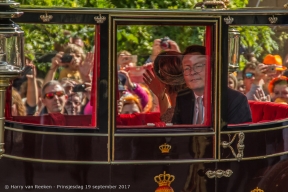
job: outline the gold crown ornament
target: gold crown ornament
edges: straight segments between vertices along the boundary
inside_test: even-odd
[[[100,24],[105,23],[103,22],[107,19],[106,18],[105,16],[101,16],[101,14],[98,15],[100,16],[95,16],[94,19],[96,22],[96,23]]]
[[[165,143],[161,145],[160,144],[159,148],[161,151],[161,153],[169,153],[170,149],[171,149],[171,145],[170,145],[166,143]]]
[[[166,171],[164,171],[164,174],[159,174],[159,175],[154,177],[154,180],[157,184],[158,182],[159,187],[154,191],[156,192],[174,192],[173,188],[170,186],[173,181],[175,180],[175,176],[174,175],[166,174]]]
[[[234,20],[234,18],[233,18],[229,16],[224,18],[224,22],[228,25],[232,24]]]
[[[272,24],[273,24],[277,23],[278,19],[277,17],[274,17],[274,14],[273,16],[268,18],[269,22]]]
[[[49,21],[54,18],[53,17],[52,15],[48,15],[46,11],[45,14],[46,15],[40,15],[40,19],[44,22],[51,22]]]
[[[251,191],[252,192],[264,192],[264,190],[262,190],[257,187],[257,188]]]

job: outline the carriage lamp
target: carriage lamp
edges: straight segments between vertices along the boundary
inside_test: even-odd
[[[24,12],[18,12],[15,8],[19,7],[20,4],[11,0],[0,0],[0,103],[1,101],[0,108],[0,159],[5,152],[4,147],[4,131],[5,115],[4,117],[5,109],[5,102],[6,88],[10,85],[12,80],[18,76],[21,72],[24,64],[23,39],[24,33],[17,24],[10,19],[20,17]]]
[[[240,35],[239,31],[234,28],[230,28],[228,34],[229,32],[228,52],[229,50],[228,57],[228,63],[229,61],[228,67],[229,73],[232,73],[236,71],[239,67],[239,55],[240,39]]]

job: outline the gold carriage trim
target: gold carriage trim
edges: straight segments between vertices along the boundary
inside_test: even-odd
[[[160,149],[162,153],[169,153],[170,149],[171,149],[171,145],[170,145],[166,143],[165,143],[161,145],[160,144],[159,149]]]
[[[251,191],[252,192],[264,192],[264,190],[262,190],[257,187],[257,188]]]

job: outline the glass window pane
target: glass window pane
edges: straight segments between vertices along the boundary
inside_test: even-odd
[[[51,125],[57,125],[79,127],[92,126],[92,110],[97,108],[91,105],[91,98],[96,100],[94,96],[91,92],[93,85],[92,80],[93,76],[94,56],[94,39],[95,29],[94,25],[53,25],[31,24],[22,24],[21,26],[25,33],[25,54],[26,64],[21,76],[13,81],[11,97],[11,110],[12,120],[28,123]]]
[[[272,26],[233,26],[233,30],[238,32],[240,35],[240,46],[239,50],[236,54],[240,55],[239,67],[235,73],[228,75],[228,86],[245,94],[249,101],[252,117],[250,123],[259,123],[270,122],[281,119],[287,118],[288,89],[287,66],[287,37],[288,27],[274,25]],[[228,98],[232,100],[236,98]],[[230,45],[230,51],[232,50]],[[232,27],[230,29],[231,32]]]
[[[211,119],[212,115],[211,107],[212,103],[211,90],[211,73],[213,66],[211,56],[205,53],[211,54],[212,47],[211,38],[205,38],[212,35],[210,27],[208,31],[207,26],[146,26],[137,25],[135,26],[117,26],[117,56],[115,60],[117,63],[117,84],[116,96],[118,109],[117,113],[117,124],[118,128],[127,128],[132,126],[135,128],[176,127],[211,127]],[[136,31],[145,31],[149,36],[143,37]]]

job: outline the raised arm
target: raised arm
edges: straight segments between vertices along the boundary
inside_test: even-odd
[[[81,78],[83,82],[88,82],[89,84],[92,80],[91,75],[91,71],[93,67],[94,55],[94,53],[90,52],[88,53],[87,54],[85,59],[79,67],[79,70]]]
[[[31,64],[27,64],[26,66],[30,68],[31,68],[31,72],[26,75],[27,79],[27,93],[26,98],[27,98],[26,102],[29,107],[36,107],[36,106],[38,103],[38,91],[36,79],[36,69],[35,65]]]
[[[57,70],[61,64],[61,58],[63,54],[63,52],[60,52],[56,54],[55,57],[52,58],[52,63],[50,68],[45,77],[44,81],[44,85],[48,82],[54,79],[55,75],[55,74]]]
[[[146,70],[146,71],[143,75],[143,79],[150,89],[156,96],[158,98],[160,110],[160,115],[164,114],[171,105],[170,105],[168,96],[165,92],[165,85],[161,82],[160,82],[158,78],[155,77],[154,72],[150,70]]]

